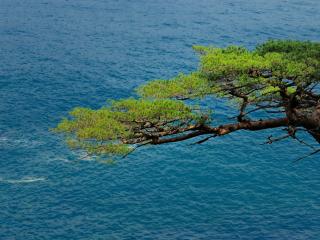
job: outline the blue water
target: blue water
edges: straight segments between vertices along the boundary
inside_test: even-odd
[[[297,158],[309,153],[309,149],[294,141],[286,141],[269,146],[260,145],[273,131],[258,133],[238,133],[207,142],[200,146],[190,146],[188,142],[141,149],[113,165],[102,164],[82,157],[68,150],[61,139],[48,131],[74,106],[84,106],[97,108],[103,105],[108,98],[122,98],[132,95],[135,87],[151,79],[170,78],[180,72],[189,72],[197,68],[198,61],[190,46],[196,44],[224,46],[230,44],[239,44],[250,48],[270,38],[310,40],[320,41],[320,0],[249,0],[196,0],[155,1],[149,0],[0,0],[0,236],[0,240],[51,239],[292,239],[320,239],[320,156],[311,157],[297,164],[291,162]],[[218,115],[225,116],[232,113],[218,102],[213,102]]]

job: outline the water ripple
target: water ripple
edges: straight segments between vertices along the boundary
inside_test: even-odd
[[[107,0],[75,1],[1,0],[0,11],[0,124],[0,240],[18,239],[195,239],[320,239],[320,200],[319,155],[294,165],[293,160],[310,151],[296,142],[288,141],[269,146],[260,146],[273,131],[261,133],[238,133],[207,142],[200,146],[189,146],[190,142],[140,149],[127,158],[112,164],[104,164],[68,150],[61,139],[49,131],[72,107],[81,106],[99,108],[110,98],[124,98],[134,94],[134,88],[150,79],[169,78],[181,72],[187,73],[197,68],[198,60],[191,47],[195,44],[222,46],[240,44],[252,49],[257,44],[271,38],[311,40],[320,41],[320,0],[271,0],[267,1],[253,0],[197,0],[155,1]],[[205,99],[200,104],[213,106],[216,118],[224,118],[233,114],[229,107],[223,106],[221,101]]]

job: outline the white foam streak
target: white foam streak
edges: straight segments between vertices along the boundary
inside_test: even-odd
[[[34,178],[32,177],[25,177],[27,178],[17,179],[4,179],[0,178],[0,182],[13,184],[26,183],[32,183],[41,181],[45,181],[47,179],[43,177]]]

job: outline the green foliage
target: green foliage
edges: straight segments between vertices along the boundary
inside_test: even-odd
[[[251,52],[236,48],[218,49],[213,48],[207,50],[206,54],[201,56],[201,64],[200,71],[208,75],[211,79],[216,80],[231,78],[235,80],[240,77],[251,74],[252,72],[261,73],[267,71],[273,72],[272,73],[273,78],[277,78],[280,84],[282,79],[292,79],[298,82],[299,81],[311,80],[317,73],[316,64],[309,64],[317,62],[313,58],[308,61],[304,59],[299,59],[296,57],[289,57],[288,53],[278,52],[267,52],[261,55],[259,50]],[[295,56],[292,52],[289,56]]]
[[[261,56],[257,54],[246,51],[240,51],[236,48],[225,49],[211,48],[213,49],[208,49],[206,54],[201,56],[201,66],[200,70],[211,77],[211,79],[216,79],[223,78],[240,74],[246,74],[252,69],[262,70],[270,68],[270,61],[268,61]]]
[[[154,99],[156,100],[148,99],[137,99],[139,100],[131,98],[118,101],[112,101],[110,109],[112,113],[119,121],[124,122],[132,121],[139,122],[146,122],[146,121],[154,123],[161,121],[170,121],[174,119],[178,119],[183,120],[188,119],[192,119],[196,117],[191,108],[182,102],[168,99]]]
[[[152,81],[138,88],[138,92],[142,97],[165,98],[175,98],[179,99],[188,98],[199,98],[212,94],[218,97],[229,96],[229,90],[231,86],[242,87],[242,91],[247,92],[255,88],[260,89],[251,94],[250,99],[259,101],[264,100],[268,97],[276,97],[278,91],[270,91],[267,89],[276,88],[290,88],[292,84],[288,84],[288,80],[294,81],[294,86],[305,86],[319,81],[320,75],[319,71],[320,67],[320,44],[308,42],[292,41],[271,40],[259,46],[254,51],[250,51],[242,47],[232,46],[223,49],[214,47],[194,46],[194,50],[200,53],[200,65],[199,70],[188,75],[181,74],[174,78],[169,80],[158,80]],[[287,91],[289,94],[293,91]]]
[[[190,98],[201,97],[211,93],[213,89],[210,85],[210,83],[207,78],[203,76],[199,72],[195,72],[188,75],[180,74],[176,77],[170,80],[154,80],[149,83],[138,88],[137,91],[139,95],[145,98],[149,97],[158,98]]]
[[[320,43],[316,42],[305,41],[283,40],[270,40],[258,46],[257,45],[256,52],[260,55],[264,55],[268,53],[273,52],[281,53],[287,55],[287,58],[292,59],[299,61],[304,61],[308,60],[308,58],[320,60]]]
[[[282,54],[284,61],[282,62],[288,64],[288,75],[292,78],[296,77],[300,77],[299,81],[301,82],[305,81],[310,82],[319,81],[320,75],[320,43],[318,42],[303,41],[285,40],[270,40],[260,45],[256,48],[256,52],[260,55],[263,56],[269,53],[278,53]]]
[[[167,123],[177,124],[183,122],[188,122],[199,121],[201,115],[192,110],[193,109],[180,101],[176,101],[168,99],[158,99],[154,100],[138,99],[133,98],[115,101],[111,101],[109,105],[100,109],[96,110],[85,108],[75,108],[69,113],[71,118],[62,120],[54,130],[56,133],[62,133],[66,135],[66,141],[69,147],[75,149],[83,149],[89,154],[96,154],[109,156],[118,155],[126,155],[132,150],[131,146],[127,143],[140,136],[138,131],[146,124],[152,125]],[[175,126],[168,124],[169,127]]]
[[[68,145],[75,149],[83,149],[90,154],[107,155],[105,156],[125,155],[132,151],[131,144],[142,143],[155,136],[164,136],[179,133],[183,129],[191,125],[209,123],[210,118],[191,104],[195,103],[191,100],[188,105],[178,100],[202,98],[209,95],[216,97],[228,98],[231,102],[242,103],[244,94],[247,98],[247,105],[255,105],[268,102],[272,103],[281,101],[281,92],[288,95],[295,94],[298,89],[305,88],[320,81],[320,43],[283,40],[271,40],[259,45],[255,50],[250,51],[243,47],[233,46],[225,48],[194,46],[194,50],[200,54],[200,65],[198,70],[189,74],[181,74],[169,80],[155,80],[139,87],[137,91],[141,98],[137,99],[132,98],[109,102],[107,106],[97,110],[86,108],[76,108],[70,112],[70,118],[65,118],[60,122],[55,131],[66,135]]]

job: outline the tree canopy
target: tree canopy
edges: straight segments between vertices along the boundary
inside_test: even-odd
[[[169,80],[153,80],[137,88],[138,97],[118,100],[108,101],[105,106],[97,110],[78,107],[72,110],[69,117],[62,120],[55,129],[56,132],[64,134],[67,142],[71,148],[84,150],[89,154],[107,156],[125,156],[138,147],[149,144],[154,145],[180,141],[197,137],[197,143],[201,143],[212,138],[228,134],[240,130],[256,131],[265,129],[278,128],[287,134],[276,139],[269,138],[268,143],[285,138],[297,139],[296,132],[301,130],[310,134],[320,144],[320,97],[318,85],[320,81],[320,43],[305,41],[279,40],[270,40],[251,50],[237,46],[231,46],[224,48],[197,46],[192,47],[200,56],[200,63],[197,71],[187,74],[181,74]],[[237,109],[238,113],[231,121],[223,120],[222,124],[216,125],[215,109],[197,103],[199,99],[206,99],[207,97],[221,98],[230,103],[228,107]]]

